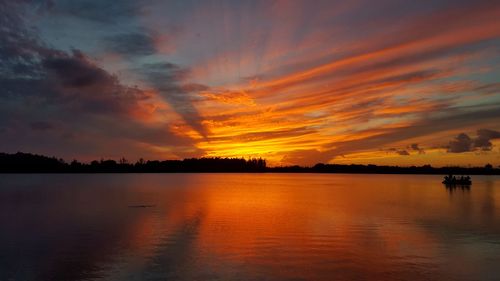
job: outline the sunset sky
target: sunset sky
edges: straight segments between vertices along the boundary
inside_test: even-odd
[[[316,163],[364,163],[399,165],[500,165],[500,1],[373,1],[365,0],[343,1],[172,1],[138,0],[109,1],[97,0],[0,0],[0,152],[29,152],[84,161],[103,158],[152,159],[177,159],[206,156],[267,158],[269,165],[310,165]]]

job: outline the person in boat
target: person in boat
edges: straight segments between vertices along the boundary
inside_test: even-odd
[[[444,180],[448,182],[452,180],[452,174],[448,174],[450,175],[444,177]]]
[[[450,184],[452,184],[456,182],[455,178],[452,174],[448,174],[450,175],[444,177],[444,179],[443,183]]]

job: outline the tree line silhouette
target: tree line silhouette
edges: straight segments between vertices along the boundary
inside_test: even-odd
[[[141,159],[133,164],[123,158],[117,161],[108,159],[95,160],[85,164],[76,160],[69,162],[53,157],[19,152],[14,154],[0,153],[0,173],[172,173],[195,172],[264,172],[287,173],[357,173],[390,174],[453,174],[458,175],[462,174],[477,175],[500,175],[500,168],[488,164],[483,167],[433,167],[429,165],[404,167],[396,166],[361,165],[355,164],[347,165],[319,163],[311,167],[293,166],[267,167],[264,159],[223,158],[217,157],[205,158],[193,158],[181,160],[146,160]]]
[[[432,174],[447,175],[451,174],[458,175],[500,175],[500,168],[495,168],[490,164],[488,164],[483,167],[461,167],[457,166],[437,167],[432,167],[431,165],[415,166],[404,167],[400,166],[381,166],[370,164],[366,165],[354,164],[350,164],[346,165],[342,164],[327,164],[319,163],[311,167],[304,167],[296,165],[292,166],[276,167],[268,168],[268,171],[272,172],[293,173],[348,173],[371,174]]]
[[[62,159],[27,153],[18,152],[14,154],[0,153],[0,172],[7,173],[149,173],[186,172],[262,172],[266,171],[266,161],[263,159],[223,158],[218,157],[208,158],[193,158],[181,160],[167,160],[163,161],[155,160],[150,160],[146,161],[142,159],[134,163],[129,163],[124,157],[118,161],[107,159],[95,160],[88,163],[84,163],[74,160],[68,163]]]

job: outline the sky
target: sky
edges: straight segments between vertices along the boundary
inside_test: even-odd
[[[312,165],[316,163],[407,165],[466,166],[500,165],[500,1],[398,1],[379,0],[327,1],[313,0],[265,1],[47,0],[0,0],[0,151],[11,153],[21,151],[86,161],[103,158],[152,159],[180,159],[192,157],[263,157],[271,165]]]

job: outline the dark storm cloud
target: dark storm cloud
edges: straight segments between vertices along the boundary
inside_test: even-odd
[[[62,55],[46,57],[42,62],[42,66],[50,73],[53,73],[58,78],[60,83],[65,87],[72,88],[81,88],[104,83],[113,83],[114,78],[104,70],[88,62],[86,58],[82,52],[78,50],[73,50],[72,55]]]
[[[50,103],[71,107],[72,110],[97,113],[110,114],[125,114],[136,106],[138,101],[149,98],[146,94],[139,89],[122,85],[116,76],[112,75],[103,69],[93,63],[79,50],[73,50],[72,53],[56,52],[46,56],[41,56],[40,65],[43,75],[43,81],[35,80],[31,83],[38,83],[37,91],[37,95],[45,97]],[[12,83],[16,84],[16,79],[13,79]],[[33,91],[33,89],[24,89],[27,91]]]
[[[47,101],[61,103],[77,98],[84,103],[88,101],[107,103],[109,108],[117,104],[123,105],[127,103],[132,104],[135,100],[143,98],[139,90],[121,85],[118,79],[93,63],[79,50],[74,50],[70,53],[47,47],[33,33],[25,24],[22,11],[25,7],[20,4],[9,4],[1,3],[2,13],[6,13],[7,18],[2,17],[2,21],[5,25],[0,30],[0,35],[5,39],[0,46],[0,83],[5,93],[20,98],[28,96],[36,96]],[[8,98],[4,94],[1,98]]]
[[[111,51],[126,56],[142,56],[155,54],[157,50],[156,49],[153,35],[146,32],[132,32],[130,33],[123,33],[110,36],[105,39],[106,47]]]
[[[171,145],[178,147],[180,152],[192,153],[194,148],[191,139],[175,136],[169,131],[168,124],[145,124],[135,118],[133,113],[141,110],[140,102],[147,101],[151,97],[139,88],[126,86],[116,77],[94,63],[81,50],[63,51],[46,46],[25,23],[24,12],[27,8],[22,2],[0,2],[1,22],[0,35],[2,40],[0,47],[0,128],[3,134],[0,144],[0,150],[5,151],[25,150],[33,152],[76,156],[82,154],[102,156],[117,153],[121,156],[130,155],[137,155],[138,144]]]

